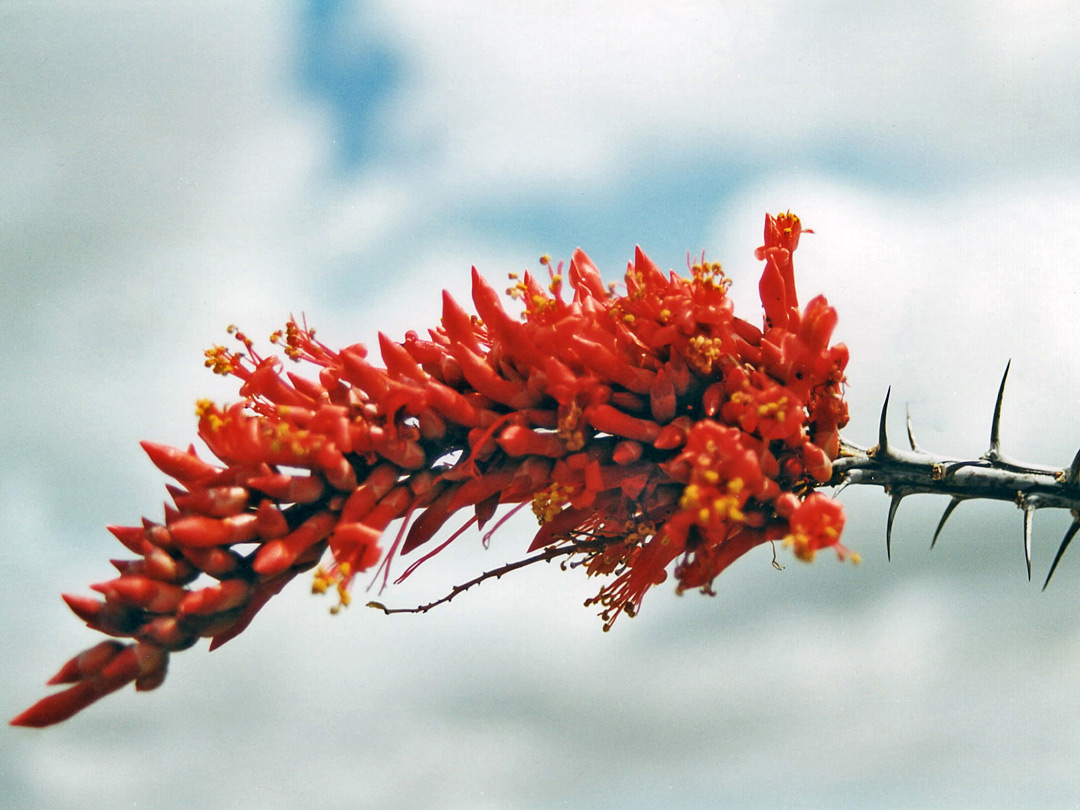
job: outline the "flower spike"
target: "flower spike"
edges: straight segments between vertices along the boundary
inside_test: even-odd
[[[521,560],[487,572],[416,610],[428,610],[477,584],[552,558],[606,580],[593,599],[605,627],[639,611],[646,593],[670,577],[677,589],[712,593],[716,577],[750,549],[778,540],[807,562],[825,547],[854,558],[839,541],[844,522],[841,504],[813,490],[831,480],[848,414],[843,392],[848,349],[830,341],[838,316],[821,295],[799,308],[792,257],[805,228],[788,213],[765,218],[760,326],[736,316],[722,267],[701,258],[686,277],[664,273],[638,249],[620,288],[606,286],[588,256],[577,250],[565,275],[545,257],[548,284],[531,273],[511,276],[510,305],[478,271],[472,270],[473,315],[444,294],[441,323],[424,334],[408,332],[401,343],[380,332],[377,357],[358,344],[335,350],[318,340],[306,323],[291,320],[270,339],[284,357],[261,356],[248,336],[230,326],[236,349],[217,345],[206,352],[206,367],[239,380],[240,401],[225,406],[202,400],[197,404],[198,432],[214,459],[151,442],[143,445],[155,466],[175,480],[164,522],[112,530],[137,559],[118,561],[119,576],[94,586],[102,598],[65,597],[80,618],[104,633],[136,641],[98,670],[115,649],[111,643],[65,667],[62,678],[81,677],[70,692],[55,695],[12,721],[26,726],[58,722],[128,682],[145,691],[162,683],[166,656],[209,637],[212,649],[236,637],[287,582],[314,568],[312,591],[337,595],[332,614],[351,604],[354,580],[365,572],[384,588],[398,559],[425,547],[405,568],[398,582],[476,525],[499,527],[513,511],[530,506],[539,525]],[[285,360],[315,369],[312,376],[282,371]]]

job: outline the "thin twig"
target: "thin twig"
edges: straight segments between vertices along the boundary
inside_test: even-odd
[[[391,608],[378,601],[369,601],[366,606],[380,610],[387,615],[402,613],[425,613],[437,606],[450,602],[457,596],[488,579],[498,579],[511,572],[539,562],[548,562],[561,556],[598,551],[623,540],[620,536],[606,539],[589,541],[572,540],[570,545],[550,547],[535,555],[488,571],[461,585],[455,585],[448,594],[430,603],[408,608]]]

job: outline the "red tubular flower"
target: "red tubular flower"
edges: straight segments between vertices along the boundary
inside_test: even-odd
[[[411,331],[400,344],[380,334],[381,368],[359,344],[334,352],[294,319],[271,338],[288,359],[316,367],[314,378],[284,372],[277,357],[261,357],[245,334],[229,327],[243,351],[216,347],[207,352],[207,367],[240,380],[242,401],[225,407],[199,402],[198,433],[217,461],[203,461],[194,451],[143,443],[153,463],[176,481],[163,523],[110,529],[138,559],[115,561],[120,577],[93,587],[103,597],[64,596],[72,610],[92,628],[136,643],[103,642],[68,662],[50,682],[70,685],[10,721],[34,727],[59,722],[130,681],[145,691],[163,680],[169,655],[209,636],[212,649],[241,633],[267,601],[300,573],[315,569],[314,592],[337,591],[336,611],[350,602],[350,585],[358,574],[374,569],[386,584],[394,558],[428,543],[457,512],[468,511],[452,535],[408,568],[403,577],[475,523],[483,527],[501,505],[531,505],[539,523],[529,561],[575,555],[589,575],[612,577],[595,598],[607,629],[621,613],[635,615],[647,590],[673,576],[679,590],[711,591],[715,576],[756,545],[781,539],[803,560],[830,546],[843,558],[841,507],[810,490],[829,478],[847,412],[842,393],[847,349],[829,345],[837,313],[819,296],[799,312],[791,258],[803,231],[797,216],[766,217],[764,245],[756,254],[767,263],[759,285],[765,316],[763,330],[735,316],[721,266],[702,261],[691,266],[689,277],[664,273],[638,249],[625,275],[625,294],[606,286],[586,254],[576,250],[566,274],[544,257],[547,284],[528,272],[508,290],[523,305],[520,315],[508,311],[493,287],[473,270],[472,291],[477,317],[444,294],[442,323],[423,338]]]
[[[837,501],[815,492],[811,494],[793,510],[789,520],[790,530],[784,539],[784,545],[792,548],[796,556],[807,561],[812,561],[819,550],[830,547],[834,549],[841,561],[850,555],[857,563],[859,555],[853,555],[842,545],[838,541],[844,525],[844,516],[842,508]]]

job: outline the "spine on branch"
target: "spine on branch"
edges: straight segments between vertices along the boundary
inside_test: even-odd
[[[886,528],[887,553],[890,558],[893,523],[899,506],[904,497],[915,494],[936,494],[951,496],[932,537],[931,548],[935,545],[948,519],[959,505],[966,500],[986,499],[1013,502],[1023,513],[1023,541],[1027,575],[1031,580],[1031,533],[1034,514],[1038,509],[1070,509],[1072,521],[1059,546],[1043,585],[1045,591],[1066,549],[1080,528],[1080,451],[1067,469],[1018,462],[1006,456],[1001,450],[1000,425],[1003,397],[1009,369],[1007,365],[999,387],[991,425],[990,445],[987,451],[976,459],[966,460],[934,454],[920,447],[913,433],[909,414],[907,420],[907,449],[890,443],[887,433],[888,393],[885,398],[880,417],[878,442],[874,447],[865,448],[841,438],[840,455],[833,463],[830,485],[837,487],[837,493],[849,485],[874,485],[882,487],[891,496]]]

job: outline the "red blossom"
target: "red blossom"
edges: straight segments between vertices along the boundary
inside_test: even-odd
[[[791,257],[804,230],[791,213],[766,219],[760,291],[765,314],[763,329],[735,316],[722,267],[701,261],[685,276],[663,272],[638,249],[625,275],[625,293],[606,286],[587,255],[576,250],[566,271],[542,259],[548,278],[512,276],[511,296],[522,304],[517,316],[483,277],[473,270],[474,317],[445,293],[442,323],[423,336],[410,331],[401,343],[379,335],[380,367],[360,344],[333,351],[295,319],[271,338],[289,360],[315,367],[314,377],[284,372],[279,358],[260,356],[244,334],[230,327],[242,351],[216,347],[207,352],[207,367],[240,380],[241,401],[223,407],[204,400],[197,407],[199,435],[216,460],[202,460],[194,451],[143,443],[153,463],[177,482],[163,522],[110,529],[138,559],[115,562],[121,576],[93,587],[104,599],[65,595],[68,604],[90,627],[135,643],[103,642],[68,662],[50,683],[74,684],[16,716],[12,724],[37,726],[59,722],[132,680],[140,690],[159,685],[170,654],[209,636],[212,649],[241,633],[263,605],[297,575],[315,568],[313,591],[338,593],[336,610],[349,603],[353,578],[368,570],[387,583],[394,559],[426,545],[461,511],[457,531],[410,566],[403,577],[475,523],[482,527],[502,505],[530,505],[540,525],[528,548],[539,559],[574,556],[591,576],[611,577],[592,602],[600,607],[606,630],[621,613],[636,614],[647,590],[673,576],[678,590],[711,591],[715,576],[756,545],[780,539],[802,560],[829,546],[847,556],[838,541],[844,518],[839,504],[810,490],[828,479],[847,411],[842,395],[847,349],[829,345],[837,313],[819,296],[799,312]]]

